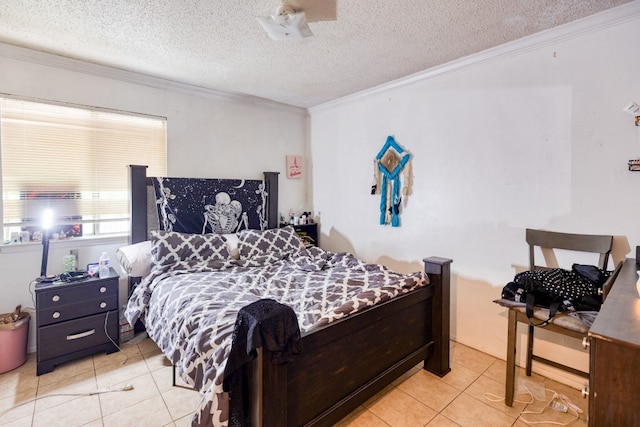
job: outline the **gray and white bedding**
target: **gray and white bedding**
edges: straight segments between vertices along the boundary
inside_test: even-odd
[[[318,248],[301,249],[300,242],[292,228],[262,231],[246,230],[238,233],[239,258],[230,256],[224,237],[220,235],[188,235],[172,232],[155,232],[152,238],[152,270],[133,291],[125,314],[131,325],[139,318],[145,324],[147,332],[177,369],[183,379],[202,393],[201,403],[192,425],[225,426],[228,420],[228,396],[222,389],[224,368],[230,351],[233,329],[237,314],[242,307],[264,298],[270,298],[289,306],[295,311],[302,334],[427,284],[427,277],[421,271],[405,275],[393,272],[380,265],[366,263],[347,253],[331,253]]]

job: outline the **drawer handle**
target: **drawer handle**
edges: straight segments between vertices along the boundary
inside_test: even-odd
[[[107,288],[103,286],[100,288],[100,293],[105,293],[107,290]]]
[[[54,302],[58,302],[60,300],[60,296],[59,295],[55,295],[52,297],[52,301]]]
[[[100,304],[100,308],[103,308],[104,309],[107,305],[105,302],[101,302]]]
[[[82,338],[95,334],[96,330],[94,329],[80,333],[72,335],[67,335],[66,340],[70,341]]]
[[[61,314],[59,313],[61,312],[57,312],[57,311],[53,313],[52,317],[55,319],[59,318]]]

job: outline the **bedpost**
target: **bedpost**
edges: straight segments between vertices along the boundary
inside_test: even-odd
[[[147,239],[147,201],[146,178],[146,172],[147,166],[133,165],[129,165],[130,206],[130,231],[129,244],[141,242]]]
[[[267,202],[267,214],[268,228],[270,229],[278,227],[279,218],[278,217],[278,178],[279,172],[264,172],[265,189],[268,195]]]
[[[445,376],[450,370],[450,269],[451,259],[436,257],[424,258],[425,271],[428,275],[430,281],[435,287],[432,310],[432,334],[434,342],[433,353],[425,362],[424,368],[439,376]]]

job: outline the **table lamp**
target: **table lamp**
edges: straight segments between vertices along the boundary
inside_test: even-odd
[[[43,216],[42,229],[43,227],[43,235],[42,240],[43,248],[41,265],[40,278],[39,278],[41,282],[50,282],[56,279],[54,277],[47,277],[46,273],[47,267],[49,246],[50,234],[50,228],[52,227],[53,219],[53,211],[50,209],[45,209]]]

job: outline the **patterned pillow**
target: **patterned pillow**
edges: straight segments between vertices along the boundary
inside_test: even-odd
[[[297,253],[303,248],[302,241],[292,226],[287,226],[282,228],[269,229],[265,230],[252,230],[246,229],[239,232],[238,235],[239,240],[238,245],[240,255],[240,259],[249,259],[274,252],[282,254]]]
[[[224,260],[228,259],[230,255],[224,238],[218,234],[191,234],[175,232],[160,231],[154,230],[151,234],[152,250],[151,248],[152,264],[156,267],[172,264],[184,261],[194,261],[199,262],[213,260]]]

